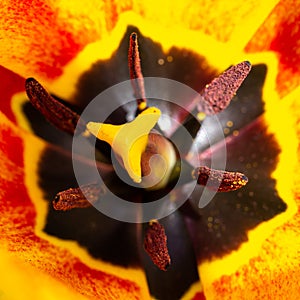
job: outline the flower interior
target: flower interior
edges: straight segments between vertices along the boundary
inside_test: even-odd
[[[137,33],[130,34],[128,57],[129,72],[133,93],[136,99],[135,118],[129,122],[122,124],[101,123],[90,120],[84,120],[74,111],[58,100],[52,97],[38,81],[33,78],[28,78],[25,85],[27,94],[33,106],[55,127],[72,135],[79,134],[89,139],[92,135],[102,142],[97,146],[97,150],[101,152],[103,143],[107,143],[121,166],[137,189],[142,189],[143,193],[147,193],[151,201],[156,200],[155,193],[159,195],[167,194],[178,180],[180,173],[185,171],[189,182],[195,181],[211,190],[218,192],[230,192],[241,188],[247,184],[248,180],[245,174],[238,172],[212,169],[208,166],[202,165],[192,166],[187,160],[181,165],[179,161],[181,150],[176,148],[172,142],[172,136],[168,139],[160,128],[158,122],[161,116],[159,107],[149,106],[146,96],[139,53]],[[200,92],[200,96],[192,109],[197,110],[199,119],[192,118],[191,123],[193,129],[198,128],[201,121],[207,116],[216,114],[222,111],[227,107],[251,69],[251,65],[247,60],[231,67],[216,78]],[[82,186],[72,187],[66,190],[61,191],[55,196],[52,203],[55,210],[65,211],[77,208],[89,207],[100,201],[108,189],[99,182],[92,182]],[[161,270],[166,271],[172,260],[169,253],[166,233],[163,226],[157,219],[153,219],[149,223],[144,236],[144,248],[155,265]],[[99,171],[101,174],[101,164],[99,164]],[[190,113],[185,120],[191,118]]]

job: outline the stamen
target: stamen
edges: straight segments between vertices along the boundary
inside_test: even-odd
[[[25,83],[25,87],[27,95],[32,104],[46,119],[46,120],[59,129],[68,133],[74,134],[75,129],[79,120],[80,120],[80,124],[78,124],[78,128],[80,133],[85,131],[85,126],[81,120],[79,115],[63,104],[57,100],[52,97],[43,87],[38,81],[33,78],[28,78]]]
[[[138,112],[140,112],[147,108],[147,101],[145,96],[144,83],[143,74],[142,76],[141,68],[139,52],[138,47],[137,34],[133,32],[130,36],[129,48],[128,55],[128,63],[131,81],[132,87],[134,91],[134,94],[137,100]]]
[[[211,83],[207,85],[204,89],[200,94],[202,97],[201,101],[197,104],[198,108],[198,111],[209,115],[218,113],[225,109],[229,104],[231,100],[235,95],[238,89],[249,73],[251,69],[251,64],[247,60],[236,65],[231,67],[217,78],[213,79]]]
[[[144,246],[145,250],[148,254],[152,260],[155,265],[161,270],[166,271],[169,266],[171,261],[167,246],[167,237],[164,229],[162,225],[156,220],[149,221],[149,225],[146,231],[144,242]]]
[[[219,192],[228,192],[236,190],[246,185],[249,179],[243,174],[238,172],[231,172],[211,169],[205,166],[202,166],[195,169],[192,174],[192,177],[197,180],[198,185],[203,185],[213,190],[217,190]]]
[[[58,193],[55,197],[52,203],[55,210],[59,210],[64,211],[70,210],[74,208],[84,208],[89,207],[99,199],[99,197],[105,193],[105,189],[98,184],[89,184],[76,188],[71,188],[67,190]],[[88,195],[88,201],[85,196],[85,195]]]

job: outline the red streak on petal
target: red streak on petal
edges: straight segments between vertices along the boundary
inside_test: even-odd
[[[21,240],[21,238],[18,234],[14,235],[16,229],[24,231],[22,232],[28,235],[28,230],[33,227],[36,214],[33,205],[27,195],[27,191],[24,184],[23,161],[23,145],[22,141],[11,128],[1,124],[0,137],[0,153],[1,157],[0,162],[1,171],[0,182],[1,197],[0,214],[0,237],[7,240],[9,248],[14,250],[14,246],[12,244],[16,238]],[[20,247],[18,242],[15,246]]]
[[[279,73],[276,80],[277,81],[277,85],[282,94],[285,95],[296,87],[300,84],[300,49],[300,32],[299,28],[300,20],[300,10],[298,15],[291,19],[293,20],[281,20],[279,27],[280,29],[277,36],[273,39],[270,45],[270,50],[272,50],[279,53],[279,58],[280,62],[279,69]],[[298,25],[298,30],[294,27]]]
[[[111,31],[115,26],[118,20],[119,15],[118,12],[117,2],[116,2],[112,0],[109,0],[104,2],[105,10],[106,11],[105,15],[106,27],[108,31]]]
[[[278,55],[279,63],[279,68],[276,80],[277,85],[277,89],[281,97],[283,97],[296,88],[300,83],[300,30],[299,26],[300,20],[300,6],[296,4],[296,2],[292,0],[288,0],[286,1],[281,1],[273,10],[269,16],[258,30],[254,36],[246,47],[246,51],[249,52],[274,51]]]
[[[53,51],[48,58],[52,60],[55,63],[50,65],[48,61],[38,61],[36,65],[38,66],[40,72],[47,75],[50,78],[55,78],[61,75],[63,71],[61,67],[65,65],[73,58],[74,58],[79,51],[84,47],[77,42],[76,43],[76,39],[70,32],[63,30],[58,30],[58,34],[65,38],[64,39],[67,47],[65,48],[61,47],[61,49],[56,49],[59,51]]]
[[[14,94],[18,92],[20,92],[24,90],[24,83],[25,79],[9,70],[1,66],[0,67],[0,78],[1,82],[0,87],[0,110],[11,120],[15,122],[16,120],[11,108],[11,99]]]
[[[193,300],[206,300],[205,295],[204,296],[203,292],[198,292],[197,295],[196,293],[192,299]]]

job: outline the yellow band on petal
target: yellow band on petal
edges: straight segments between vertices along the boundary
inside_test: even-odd
[[[87,125],[87,129],[95,136],[99,139],[104,141],[110,144],[115,153],[121,157],[124,167],[134,182],[140,183],[142,179],[141,168],[141,157],[146,148],[148,141],[148,135],[157,122],[161,114],[160,109],[153,107],[149,107],[141,113],[131,122],[121,125],[116,125],[93,122],[89,122]]]

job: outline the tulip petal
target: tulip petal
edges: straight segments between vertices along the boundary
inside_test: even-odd
[[[299,288],[298,278],[299,274],[299,216],[299,143],[300,139],[299,120],[299,114],[300,108],[298,99],[300,91],[299,87],[294,93],[283,99],[284,103],[275,109],[267,109],[263,123],[269,122],[268,132],[273,131],[277,141],[281,147],[280,158],[276,167],[276,171],[271,173],[276,182],[277,193],[282,196],[287,205],[287,210],[276,217],[265,222],[248,232],[247,236],[249,240],[242,245],[237,251],[225,256],[220,260],[216,259],[199,264],[199,270],[207,299],[233,299],[247,298],[264,299],[271,296],[275,299],[286,299],[287,295],[289,299],[297,299]],[[262,185],[260,190],[267,191],[266,185],[261,174],[267,170],[265,166],[257,173],[255,166],[252,162],[249,170],[251,183],[259,181]],[[245,159],[249,159],[243,147],[251,148],[251,143],[247,137],[247,145],[241,146],[240,144],[233,146],[242,152]],[[265,146],[262,157],[267,158],[266,154],[271,152]],[[256,139],[257,148],[263,147],[260,139]],[[278,124],[278,115],[286,124]],[[261,197],[255,197],[257,207]],[[244,196],[240,206],[245,208]],[[241,131],[241,140],[246,132]],[[271,210],[266,205],[263,210]],[[237,222],[236,226],[241,226],[242,222]],[[252,133],[252,137],[258,134],[258,129],[256,134]],[[269,199],[275,196],[270,194]],[[250,208],[246,213],[252,212]],[[236,218],[231,213],[231,218]],[[285,132],[289,132],[288,138]],[[209,219],[214,223],[215,219]],[[247,185],[244,192],[247,192]]]
[[[29,292],[27,288],[27,280],[23,282],[18,278],[16,282],[20,284],[18,292],[14,291],[11,296],[15,299],[21,299],[24,291],[33,299],[40,299],[41,293],[57,294],[62,291],[70,300],[81,294],[87,298],[100,298],[113,297],[113,299],[119,299],[125,296],[129,299],[139,299],[148,293],[142,273],[136,270],[116,269],[98,261],[94,262],[74,244],[61,243],[47,237],[42,231],[39,222],[43,221],[40,214],[45,208],[40,191],[34,185],[36,164],[32,162],[37,158],[36,154],[44,148],[45,144],[17,128],[1,113],[0,117],[1,153],[1,175],[0,179],[1,191],[1,236],[1,250],[8,259],[6,263],[10,266],[11,270],[20,276],[27,270],[29,274],[34,272],[36,278],[41,278],[36,283],[41,282],[41,291],[37,285]],[[4,294],[11,293],[11,277],[6,277],[6,285],[0,288]],[[48,276],[52,277],[50,285],[45,285],[45,281]],[[69,290],[62,290],[61,284],[69,286]],[[16,267],[18,260],[20,264]],[[123,278],[132,278],[130,280]]]

